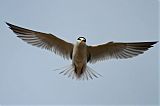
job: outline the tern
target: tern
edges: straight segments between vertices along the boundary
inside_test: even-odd
[[[18,37],[29,44],[42,48],[49,50],[63,57],[64,58],[73,60],[71,65],[60,72],[61,74],[68,75],[68,77],[70,77],[78,79],[93,79],[93,77],[97,77],[102,76],[99,74],[91,68],[87,66],[87,63],[95,63],[102,60],[111,59],[115,58],[116,59],[124,59],[131,58],[143,53],[151,47],[153,47],[154,44],[158,42],[159,41],[147,42],[131,42],[127,43],[121,42],[109,42],[102,44],[94,46],[90,46],[86,44],[86,39],[83,37],[79,37],[75,43],[75,44],[70,43],[62,39],[61,39],[54,35],[49,33],[45,33],[28,29],[11,24],[6,22],[6,23],[9,27],[17,36]]]

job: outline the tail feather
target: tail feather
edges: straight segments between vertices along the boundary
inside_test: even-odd
[[[91,68],[87,66],[88,70],[88,72],[90,72],[94,77],[98,78],[99,76],[103,76],[102,75],[98,73],[94,70]]]
[[[91,68],[87,66],[86,65],[86,69],[85,67],[83,73],[82,72],[80,76],[78,75],[77,74],[75,68],[75,66],[73,65],[68,65],[70,66],[66,66],[55,70],[61,71],[58,73],[61,74],[65,76],[68,76],[68,78],[71,77],[72,79],[83,80],[87,80],[97,78],[99,78],[99,76],[103,76],[101,75],[95,71]]]

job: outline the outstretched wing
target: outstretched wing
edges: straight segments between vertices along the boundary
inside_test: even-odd
[[[95,62],[102,60],[109,59],[113,58],[120,59],[130,58],[138,55],[144,53],[144,51],[148,50],[153,44],[158,43],[156,42],[142,42],[126,43],[118,43],[110,42],[108,43],[96,46],[88,46],[88,62],[94,63]]]
[[[34,46],[40,47],[54,52],[56,54],[58,54],[63,57],[68,59],[72,57],[71,56],[73,48],[73,44],[67,42],[51,34],[43,33],[44,32],[39,32],[31,30],[17,26],[6,22],[6,23],[12,31],[16,34],[17,34],[17,38],[18,37],[24,41]]]

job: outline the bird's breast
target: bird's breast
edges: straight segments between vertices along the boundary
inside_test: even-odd
[[[72,57],[73,57],[72,59],[72,63],[75,67],[75,71],[77,75],[81,75],[84,71],[86,66],[87,60],[87,51],[86,46],[82,45],[75,45],[73,49],[73,53]]]
[[[72,54],[73,60],[73,62],[82,63],[84,63],[87,59],[87,50],[86,46],[80,45],[76,45],[75,47],[74,45],[73,52],[73,56]]]

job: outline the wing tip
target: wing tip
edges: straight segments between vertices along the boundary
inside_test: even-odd
[[[9,27],[9,28],[13,25],[7,22],[5,22]]]
[[[13,32],[14,30],[12,29],[16,26],[10,23],[6,22],[4,22],[8,25],[8,29],[9,27]]]
[[[160,41],[153,41],[152,44],[153,45],[159,42]]]
[[[152,46],[160,41],[152,41],[154,42],[150,42],[150,47],[154,47]]]

